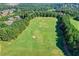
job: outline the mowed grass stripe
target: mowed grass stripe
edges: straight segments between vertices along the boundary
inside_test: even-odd
[[[22,55],[20,56],[24,55],[22,56],[27,55],[32,55],[35,56],[33,55],[40,56],[44,55],[42,56],[46,55],[44,56],[49,55],[63,55],[63,53],[56,45],[57,41],[55,40],[57,40],[57,36],[55,35],[57,35],[56,30],[56,23],[57,19],[52,17],[37,17],[31,20],[29,26],[22,32],[23,33],[19,35],[17,39],[11,42],[4,42],[2,43],[4,47],[2,50],[3,50],[2,53],[2,55]]]

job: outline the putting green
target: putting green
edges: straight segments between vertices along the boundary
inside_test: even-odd
[[[36,55],[37,56],[46,56],[57,55],[61,56],[59,55],[64,55],[62,51],[58,48],[56,44],[57,43],[56,39],[57,41],[56,25],[56,23],[57,19],[52,17],[37,17],[33,19],[30,21],[30,23],[28,27],[26,27],[26,29],[17,37],[19,38],[15,38],[17,39],[10,42],[1,42],[2,45],[0,46],[2,46],[1,51],[2,52],[1,55],[8,55],[11,56],[9,55],[18,56],[23,56],[27,55],[32,56]]]

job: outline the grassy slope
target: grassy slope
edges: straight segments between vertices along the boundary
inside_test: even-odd
[[[55,25],[56,27],[56,20],[57,22],[56,18],[50,17],[45,18],[47,17],[39,17],[37,18],[33,18],[35,19],[31,20],[29,26],[23,31],[21,35],[19,35],[17,39],[11,42],[2,42],[2,51],[1,49],[2,55],[63,55],[62,51],[56,46],[56,40],[57,36],[55,35],[58,34],[54,31],[56,31]]]
[[[71,20],[71,22],[75,27],[76,28],[79,30],[79,21],[74,20],[71,18],[70,22]]]

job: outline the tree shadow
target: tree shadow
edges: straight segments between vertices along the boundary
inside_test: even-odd
[[[59,19],[56,23],[56,27],[57,37],[58,37],[56,41],[57,41],[56,46],[57,44],[58,48],[60,48],[64,54],[66,56],[70,56],[71,55],[68,51],[67,52],[65,48],[66,44],[65,46],[63,39],[64,40],[63,34],[61,30],[60,29],[60,23]],[[67,46],[66,48],[68,49]]]

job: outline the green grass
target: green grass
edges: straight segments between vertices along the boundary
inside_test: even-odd
[[[79,30],[79,21],[75,20],[74,20],[72,17],[70,21],[75,27],[75,28]]]
[[[55,25],[56,27],[56,23],[57,19],[52,17],[39,17],[35,18],[31,20],[29,26],[22,32],[23,33],[19,35],[18,38],[15,38],[17,39],[10,42],[0,42],[1,46],[1,52],[0,50],[2,56],[3,55],[10,55],[8,56],[13,55],[17,56],[21,55],[19,56],[30,55],[28,56],[32,55],[31,56],[37,55],[35,56],[44,56],[49,55],[47,56],[51,55],[49,56],[54,55],[64,55],[62,51],[58,48],[56,44],[57,43],[56,39],[57,41],[57,37],[56,34],[57,36]]]

